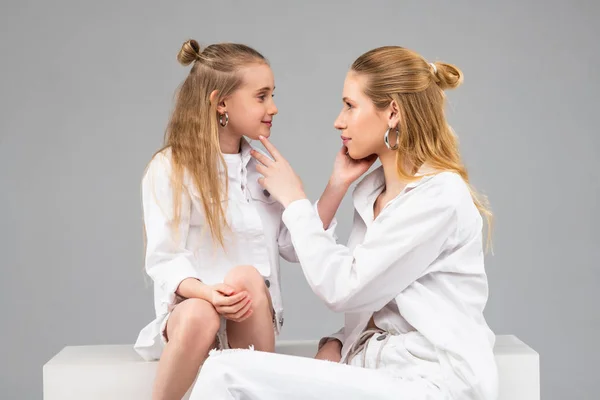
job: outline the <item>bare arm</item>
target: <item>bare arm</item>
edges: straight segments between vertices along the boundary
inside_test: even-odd
[[[345,183],[337,183],[331,178],[327,186],[322,194],[318,203],[318,213],[323,225],[324,230],[328,228],[336,213],[350,185]]]

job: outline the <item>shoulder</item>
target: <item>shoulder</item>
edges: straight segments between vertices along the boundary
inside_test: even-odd
[[[423,178],[425,180],[422,185],[425,191],[429,195],[439,197],[439,201],[449,205],[457,206],[466,200],[471,201],[469,186],[460,175],[454,172],[445,171]]]
[[[156,153],[151,159],[147,165],[143,175],[143,183],[147,183],[151,181],[155,182],[158,181],[170,181],[173,167],[172,164],[172,153],[170,148],[166,148]]]
[[[153,170],[159,168],[172,168],[172,152],[170,148],[166,148],[156,153],[154,156],[153,156],[148,164],[147,170]]]
[[[454,214],[459,224],[464,227],[469,226],[480,228],[482,218],[473,200],[469,184],[457,173],[446,171],[437,174],[431,177],[423,184],[424,194],[427,198],[422,200],[438,210],[444,210]]]
[[[403,196],[402,196],[395,202],[394,207],[405,211],[410,210],[418,215],[453,214],[461,214],[463,210],[473,204],[468,186],[461,176],[453,172],[444,171],[433,175],[424,176],[421,180],[412,185]]]

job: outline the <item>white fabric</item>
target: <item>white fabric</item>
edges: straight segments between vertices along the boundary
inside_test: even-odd
[[[318,214],[307,200],[299,200],[289,205],[282,217],[291,234],[293,243],[310,287],[332,310],[346,313],[344,329],[334,335],[343,342],[342,354],[344,359],[372,316],[377,327],[394,335],[382,351],[382,358],[393,360],[404,359],[396,364],[403,376],[423,376],[444,388],[456,399],[495,399],[498,395],[498,376],[493,351],[495,337],[482,315],[489,294],[482,247],[482,219],[472,200],[468,187],[459,175],[448,172],[422,177],[419,181],[410,184],[374,218],[373,205],[384,185],[383,169],[379,168],[367,176],[355,189],[353,197],[356,212],[348,246],[337,244],[323,229]],[[376,353],[367,354],[366,366],[372,365]],[[398,398],[403,398],[404,393],[397,392]]]
[[[181,207],[178,234],[174,235],[170,225],[173,220],[173,190],[171,182],[171,153],[169,149],[158,154],[150,163],[142,182],[142,198],[147,240],[145,268],[154,283],[154,301],[156,318],[141,331],[134,347],[145,360],[159,359],[164,347],[161,328],[176,303],[175,291],[185,278],[196,278],[209,285],[222,283],[228,271],[239,265],[252,265],[262,274],[269,288],[275,314],[276,334],[281,328],[284,321],[280,288],[279,257],[297,263],[297,257],[292,244],[289,232],[281,220],[283,207],[259,185],[258,180],[260,175],[256,170],[257,161],[250,156],[251,145],[243,139],[240,154],[223,154],[227,166],[228,198],[222,199],[230,230],[224,229],[225,249],[213,242],[205,219],[200,195],[189,174],[184,172],[184,184],[186,188],[181,195]],[[334,241],[335,220],[328,229]],[[221,168],[223,179],[226,172]]]
[[[401,378],[374,370],[306,358],[246,350],[226,350],[221,352],[212,353],[204,365],[190,395],[190,400],[322,400],[439,400],[450,398],[429,381],[420,377],[408,378]]]

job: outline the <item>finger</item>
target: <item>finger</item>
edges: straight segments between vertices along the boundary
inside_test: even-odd
[[[252,316],[254,310],[251,308],[250,308],[247,313],[238,319],[238,322],[242,322],[247,319],[251,316]]]
[[[261,186],[261,187],[266,188],[265,183],[265,178],[263,177],[261,177],[257,180],[258,182]]]
[[[239,313],[239,316],[230,318],[236,322],[242,322],[247,319],[253,314],[253,310],[251,306],[249,309]]]
[[[242,322],[244,320],[249,317],[252,311],[252,304],[250,303],[244,307],[236,313],[235,313],[234,317],[238,322]]]
[[[261,135],[259,137],[263,145],[271,155],[275,161],[278,161],[283,158],[279,152],[271,142],[265,137]]]
[[[234,294],[235,292],[235,290],[231,287],[225,284],[218,284],[214,286],[214,289],[225,296],[230,296]]]
[[[248,306],[251,302],[251,298],[247,298],[235,304],[230,306],[223,306],[219,307],[219,313],[232,315],[237,313],[241,310]]]
[[[342,146],[339,151],[339,155],[349,156],[348,149],[346,145],[342,145]]]
[[[229,319],[233,320],[237,322],[241,322],[243,317],[250,311],[252,306],[251,302],[246,303],[243,307],[236,311],[231,313],[227,313],[223,314],[223,316]]]
[[[248,296],[247,292],[243,292],[230,296],[219,296],[216,302],[216,305],[220,307],[233,305],[243,300]]]
[[[260,152],[256,150],[252,150],[250,155],[262,164],[266,166],[269,166],[273,164],[273,160],[272,160],[268,157]]]
[[[257,164],[256,167],[257,172],[259,172],[259,174],[264,175],[262,176],[266,175],[267,171],[268,171],[268,167],[264,165],[260,164]]]
[[[221,304],[221,306],[231,306],[243,301],[247,298],[249,298],[249,294],[245,291],[231,296],[224,297],[224,301]]]

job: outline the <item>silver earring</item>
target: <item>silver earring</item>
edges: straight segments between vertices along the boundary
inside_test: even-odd
[[[219,118],[219,124],[223,127],[224,127],[228,124],[229,120],[228,114],[226,111],[225,113],[220,115]],[[225,119],[222,118],[225,117]]]
[[[399,135],[400,137],[399,129],[396,129],[396,136],[397,136],[395,145],[392,148],[389,143],[389,136],[390,130],[393,128],[389,127],[384,136],[384,141],[387,148],[391,150],[397,150],[399,145]]]

